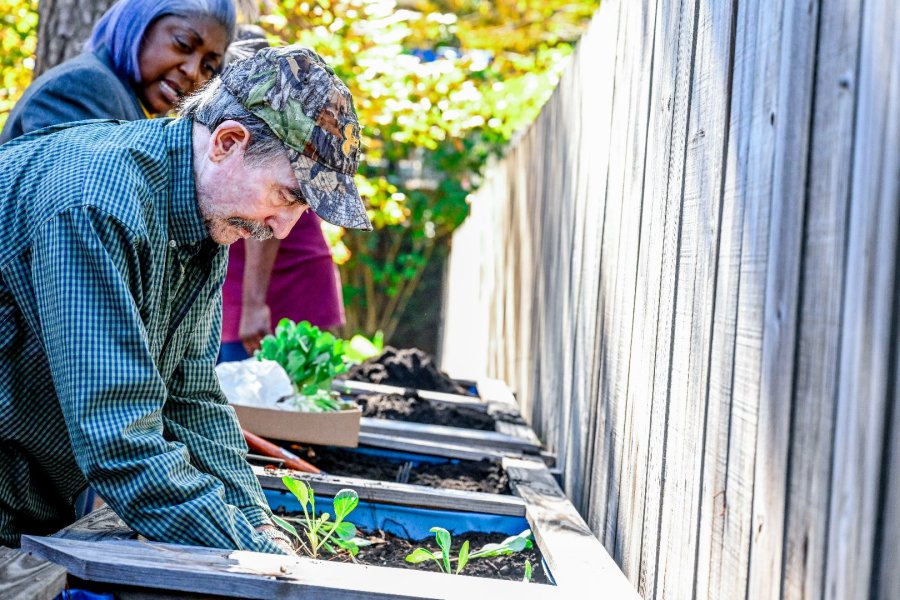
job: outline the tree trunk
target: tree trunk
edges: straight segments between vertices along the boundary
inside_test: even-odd
[[[94,24],[112,4],[114,0],[41,0],[38,4],[39,20],[34,78],[48,69],[81,52],[84,43],[90,35]]]

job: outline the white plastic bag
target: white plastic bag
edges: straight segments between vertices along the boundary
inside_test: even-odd
[[[287,373],[276,361],[251,358],[241,361],[219,363],[215,369],[221,387],[230,403],[262,408],[271,408],[285,410],[294,410],[291,402],[279,401],[288,396],[293,396],[295,392]]]

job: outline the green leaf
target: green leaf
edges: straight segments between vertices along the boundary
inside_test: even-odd
[[[311,491],[306,482],[295,479],[289,476],[283,476],[282,481],[287,488],[298,500],[302,507],[309,503],[309,499]]]
[[[445,572],[451,573],[450,562],[451,536],[448,530],[440,527],[433,527],[429,530],[435,534],[435,539],[442,552],[442,558]]]
[[[273,515],[272,518],[275,523],[282,528],[296,536],[301,537],[297,531],[292,524],[276,515]]]
[[[357,492],[351,489],[341,489],[336,495],[333,502],[335,513],[338,520],[342,520],[357,507],[359,500]]]
[[[334,535],[340,540],[346,541],[353,539],[357,534],[357,527],[351,522],[347,521],[338,522],[333,529]]]
[[[457,566],[456,573],[459,574],[467,564],[469,556],[469,542],[467,539],[463,544],[460,550],[458,558],[458,562]]]
[[[533,577],[532,568],[530,561],[526,558],[524,568],[524,573],[523,582],[531,582]]]
[[[439,561],[439,556],[424,548],[418,548],[405,557],[406,562],[416,564],[430,560]]]

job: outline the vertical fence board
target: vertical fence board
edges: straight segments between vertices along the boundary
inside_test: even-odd
[[[900,4],[893,0],[872,0],[863,4],[854,147],[846,281],[844,299],[829,530],[829,552],[826,565],[825,598],[863,598],[871,593],[878,500],[886,427],[887,401],[893,390],[888,386],[894,365],[890,359],[890,342],[895,319],[894,308],[900,178],[900,80]]]
[[[803,235],[804,196],[806,179],[815,48],[817,11],[815,3],[775,2],[766,6],[766,12],[776,18],[767,41],[772,57],[766,80],[773,89],[775,103],[768,118],[774,134],[771,170],[770,210],[765,289],[764,337],[762,351],[757,443],[755,465],[749,597],[778,597],[781,592],[782,551],[784,538],[786,483],[796,339],[800,257]]]
[[[600,12],[577,49],[576,61],[582,71],[579,75],[585,87],[581,116],[583,131],[581,137],[580,160],[592,167],[580,169],[578,196],[580,201],[576,215],[577,236],[581,238],[580,269],[573,270],[578,276],[574,297],[579,305],[577,325],[573,332],[575,348],[572,365],[573,391],[573,408],[569,416],[570,440],[563,458],[567,467],[564,472],[563,485],[576,507],[585,512],[590,469],[596,437],[593,431],[595,399],[593,393],[595,385],[598,314],[599,266],[604,214],[604,199],[599,182],[605,181],[610,146],[596,141],[609,139],[611,124],[618,21],[619,0],[608,0],[601,5]]]
[[[614,486],[617,464],[615,455],[616,399],[612,394],[612,371],[611,359],[615,352],[614,343],[611,339],[611,330],[614,326],[613,319],[616,273],[619,266],[618,246],[619,238],[618,228],[622,207],[618,199],[625,166],[624,151],[614,151],[609,154],[606,180],[597,183],[604,189],[604,215],[600,256],[598,309],[597,379],[595,391],[598,407],[595,416],[596,445],[590,479],[589,525],[610,551],[613,540],[607,535],[606,518],[610,486]],[[610,134],[609,140],[613,148],[624,146],[629,105],[629,88],[627,74],[631,72],[634,56],[629,50],[632,41],[628,34],[628,14],[637,8],[632,2],[622,2],[618,15],[619,29],[617,37],[615,79],[617,84],[613,92]]]
[[[732,24],[732,4],[699,2],[697,8],[694,56],[681,214],[673,361],[671,375],[664,498],[666,513],[672,517],[666,526],[672,538],[680,540],[680,551],[666,568],[660,597],[689,597],[694,591],[694,573],[696,566],[698,525],[695,517],[700,509],[703,452],[698,452],[698,440],[703,440],[705,404],[710,358],[719,229],[719,216],[730,92],[729,84]]]
[[[660,297],[662,255],[667,208],[665,192],[671,143],[672,103],[675,81],[675,63],[667,58],[666,48],[676,37],[675,29],[663,13],[663,2],[657,0],[652,9],[653,56],[647,130],[647,143],[643,166],[643,196],[639,242],[634,314],[634,325],[631,337],[626,401],[629,407],[628,426],[624,463],[621,507],[623,527],[617,539],[617,546],[625,573],[635,585],[648,580],[642,561],[642,541],[646,533],[655,537],[658,518],[646,519],[647,503],[655,503],[649,510],[658,510],[659,498],[648,494],[648,468],[652,411],[665,408],[663,402],[654,402],[652,395]],[[661,432],[661,420],[657,420],[656,430]]]
[[[626,51],[631,55],[629,85],[626,89],[628,100],[628,118],[622,154],[624,161],[624,170],[609,187],[608,201],[620,205],[619,223],[609,222],[609,226],[615,227],[618,241],[615,253],[617,260],[611,318],[607,327],[610,350],[609,367],[609,400],[615,403],[611,443],[613,460],[609,490],[605,537],[615,559],[621,560],[626,528],[620,526],[621,520],[618,513],[620,495],[631,489],[631,478],[624,475],[633,473],[633,465],[626,464],[625,449],[631,430],[628,422],[627,383],[631,334],[635,313],[638,242],[640,237],[644,159],[646,151],[648,119],[652,74],[653,33],[655,10],[635,3],[628,12],[628,22],[625,34],[631,43]]]
[[[821,597],[827,543],[828,505],[834,421],[834,399],[837,393],[842,298],[845,272],[846,232],[852,158],[854,96],[859,28],[859,4],[828,0],[820,5],[818,51],[810,148],[808,193],[803,244],[802,302],[799,312],[799,337],[788,477],[782,594],[785,600],[806,600]]]

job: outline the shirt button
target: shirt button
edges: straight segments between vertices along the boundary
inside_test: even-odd
[[[175,248],[177,246],[177,242],[174,240],[170,240],[168,243],[168,244],[171,248]]]

